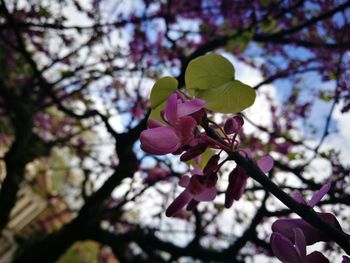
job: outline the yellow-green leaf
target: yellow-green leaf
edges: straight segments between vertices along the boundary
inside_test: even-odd
[[[198,90],[204,90],[216,88],[230,81],[234,80],[234,67],[227,59],[220,55],[216,54],[210,54],[201,56],[191,61],[188,66],[185,73],[185,78],[186,86],[189,92],[193,95]]]
[[[186,162],[188,165],[192,165],[194,167],[198,167],[202,169],[204,169],[205,166],[209,160],[213,155],[214,154],[212,150],[209,148],[207,148],[204,153],[202,153],[200,157],[200,161],[198,165],[193,159],[192,159]]]
[[[236,48],[239,47],[239,50],[242,54],[252,39],[253,37],[253,33],[249,31],[246,31],[235,37],[229,40],[227,44],[225,49],[227,50],[231,50]]]
[[[156,108],[152,109],[151,108],[151,112],[149,118],[150,120],[150,118],[155,119],[160,122],[165,123],[163,119],[161,117],[161,112],[165,107],[167,102],[165,100],[164,102],[157,106]]]
[[[241,111],[247,108],[253,104],[255,100],[256,95],[254,89],[247,85],[237,80],[227,82],[219,87],[210,89],[202,90],[196,90],[194,96],[206,100],[206,108],[216,112],[227,113],[236,113]]]
[[[151,107],[152,110],[155,109],[164,102],[166,101],[170,94],[177,90],[178,82],[175,78],[171,77],[164,77],[158,80],[157,80],[152,89],[150,97]]]

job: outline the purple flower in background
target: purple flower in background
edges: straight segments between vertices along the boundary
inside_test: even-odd
[[[5,144],[7,144],[8,140],[6,135],[4,134],[0,134],[0,145]]]
[[[204,107],[205,102],[199,99],[189,100],[185,100],[179,96],[177,92],[175,92],[169,96],[167,103],[162,116],[163,120],[169,124],[169,126],[163,124],[153,119],[149,119],[148,123],[149,129],[142,132],[140,136],[141,148],[146,152],[158,155],[162,155],[175,152],[181,147],[190,143],[194,137],[194,133],[197,123],[194,118],[190,116],[192,114],[200,110]]]
[[[147,178],[146,176],[145,182],[150,184],[159,181],[165,180],[169,177],[171,173],[169,169],[167,167],[163,167],[158,164],[153,168],[149,170],[148,171]]]

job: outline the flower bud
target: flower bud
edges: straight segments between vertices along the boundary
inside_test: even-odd
[[[203,170],[203,173],[206,174],[212,173],[218,166],[218,164],[220,157],[219,155],[213,155],[209,160]]]
[[[244,123],[244,121],[242,117],[240,116],[237,116],[230,118],[225,122],[224,127],[224,131],[228,134],[238,133],[241,129]]]
[[[190,146],[188,150],[183,154],[181,155],[180,160],[182,161],[186,161],[190,160],[203,153],[206,149],[208,145],[206,142],[200,141],[198,143],[193,146]]]

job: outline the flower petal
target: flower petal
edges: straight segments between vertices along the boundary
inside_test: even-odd
[[[272,169],[273,165],[273,159],[268,155],[266,155],[264,156],[257,161],[257,164],[261,170],[265,173],[269,172]]]
[[[312,207],[316,205],[328,192],[329,191],[331,186],[331,182],[329,182],[324,185],[323,185],[321,189],[315,193],[314,194],[311,199],[307,204]]]
[[[175,215],[175,214],[189,203],[192,199],[192,195],[186,190],[184,190],[169,206],[166,210],[166,216],[170,217]]]
[[[193,198],[197,201],[210,201],[214,200],[217,194],[217,190],[216,187],[208,187],[210,188],[205,188],[202,192],[198,194],[193,196]]]
[[[350,258],[346,256],[342,256],[342,259],[343,257],[342,263],[350,263]]]
[[[233,189],[234,193],[234,199],[238,201],[240,199],[244,192],[247,184],[247,181],[248,177],[243,167],[237,166],[233,171],[231,178],[229,175],[229,186],[230,184]]]
[[[218,154],[216,154],[212,156],[208,161],[203,170],[204,173],[207,174],[214,172],[216,170],[218,170],[218,163],[220,159],[220,155]]]
[[[329,261],[323,254],[318,251],[315,251],[313,252],[307,256],[307,262],[310,263],[329,263]],[[344,263],[343,261],[342,263]]]
[[[291,240],[294,240],[294,234],[291,230],[295,228],[300,228],[303,232],[305,236],[307,245],[311,245],[317,242],[322,241],[328,242],[332,239],[324,232],[319,230],[308,223],[302,219],[296,218],[298,219],[279,219],[272,224],[272,228],[273,232],[277,232],[284,235]],[[323,219],[337,228],[341,229],[340,225],[335,216],[329,213],[318,213]]]
[[[234,201],[234,192],[232,188],[233,187],[228,187],[225,193],[225,208],[230,208],[232,205]]]
[[[186,175],[185,175],[181,177],[178,184],[182,187],[187,187],[189,185],[190,181],[190,177]]]
[[[249,149],[240,149],[239,151],[240,155],[241,155],[246,158],[253,158],[253,152]]]
[[[283,262],[303,263],[294,245],[289,239],[278,233],[273,233],[271,236],[270,240],[271,248],[275,256]]]
[[[181,103],[178,105],[177,112],[177,117],[179,118],[185,116],[187,116],[200,110],[204,107],[205,103],[205,101],[200,99],[193,99],[191,100],[183,102],[185,103]]]
[[[203,179],[204,179],[202,175],[193,175],[190,179],[190,184],[189,182],[188,188],[189,192],[193,195],[197,195],[201,193],[205,190],[206,186],[204,183]]]
[[[305,258],[306,256],[306,242],[305,237],[303,232],[300,228],[296,228],[294,229],[293,230],[294,234],[295,246],[301,258]]]
[[[226,192],[225,193],[225,208],[229,208],[233,205],[234,199],[234,192],[231,188],[227,188]]]
[[[155,119],[150,118],[147,122],[149,130],[150,129],[160,127],[165,127],[165,125],[164,125],[160,122]]]
[[[207,149],[208,144],[202,141],[203,140],[193,139],[189,148],[185,153],[181,155],[180,160],[183,161],[187,161],[199,156]],[[194,142],[196,143],[193,143]]]
[[[192,199],[188,204],[186,207],[187,212],[188,211],[192,211],[199,203],[199,201],[197,201],[194,199]]]
[[[176,130],[178,134],[181,139],[181,146],[189,144],[193,139],[194,137],[194,132],[197,125],[196,121],[191,117],[189,116],[183,116],[185,117],[181,117],[178,122],[174,127]]]
[[[192,175],[204,175],[203,171],[201,171],[203,170],[197,167],[196,167],[192,169],[191,172]]]
[[[162,155],[176,151],[181,145],[180,139],[177,135],[173,128],[169,127],[157,127],[159,128],[148,129],[142,132],[140,136],[141,146],[142,150],[146,152],[151,154]]]
[[[293,195],[293,197],[298,203],[306,205],[307,204],[305,200],[301,194],[301,193],[297,191],[298,192],[294,192]]]
[[[234,117],[227,119],[227,120],[224,125],[224,130],[227,134],[231,134],[236,133],[240,131],[244,123],[244,121],[242,117],[240,116],[234,116]]]
[[[248,178],[244,169],[239,166],[237,166],[230,172],[229,177],[229,182],[225,195],[225,207],[228,208],[232,206],[234,200],[239,200],[243,194],[245,190]]]
[[[166,106],[164,110],[164,117],[166,121],[173,125],[175,124],[178,118],[177,113],[178,98],[178,94],[175,92],[168,97],[168,98]]]

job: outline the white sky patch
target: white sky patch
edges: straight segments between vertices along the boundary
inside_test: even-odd
[[[267,95],[275,101],[277,98],[276,93],[276,89],[272,84],[268,84],[260,87],[256,92],[257,94],[255,102],[251,107],[243,111],[250,120],[257,124],[267,127],[271,127],[272,118],[269,107],[270,103],[267,101],[266,96]],[[260,71],[244,63],[225,54],[225,55],[233,64],[235,68],[235,78],[252,87],[262,82],[264,79]],[[256,131],[256,128],[249,123],[245,121],[244,128],[245,132],[250,133]]]
[[[337,105],[334,111],[333,117],[334,119],[337,123],[338,133],[331,134],[327,137],[321,150],[324,150],[328,149],[333,148],[337,149],[341,151],[340,157],[342,162],[348,165],[350,165],[350,112],[345,113],[341,113],[340,108],[341,110],[341,105]]]
[[[67,6],[63,9],[63,14],[65,15],[67,19],[64,23],[65,26],[90,26],[94,24],[94,20],[93,22],[84,12],[79,12],[72,4]],[[90,1],[79,1],[79,3],[82,7],[84,9],[90,9],[91,7]]]
[[[350,112],[346,113],[341,113],[341,105],[337,105],[334,110],[332,118],[333,121],[336,122],[337,131],[335,133],[333,128],[331,129],[331,133],[327,136],[319,150],[321,152],[326,152],[332,149],[340,153],[340,160],[343,165],[350,165]],[[316,181],[322,183],[326,180],[332,176],[332,172],[331,165],[329,161],[323,158],[317,158],[312,161],[307,170],[306,174],[308,178],[314,177]],[[306,143],[314,148],[319,142],[320,138],[316,138],[318,139],[307,140]],[[312,152],[309,157],[311,158],[314,154]],[[323,121],[325,121],[324,118],[326,116],[323,116]]]

